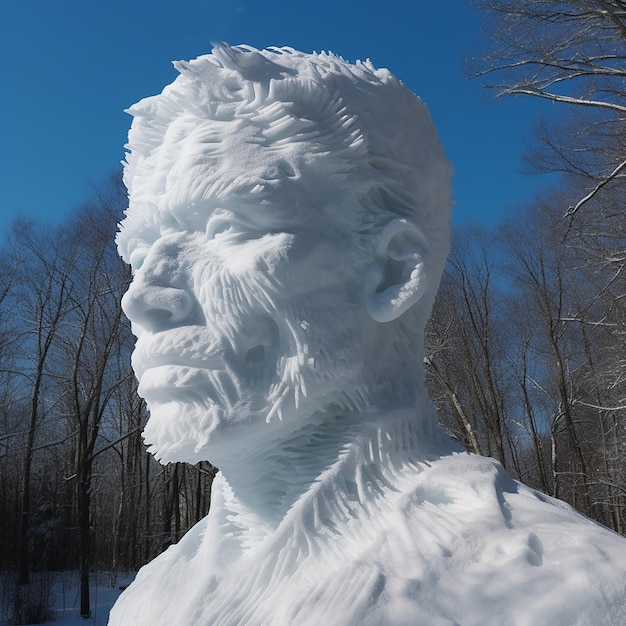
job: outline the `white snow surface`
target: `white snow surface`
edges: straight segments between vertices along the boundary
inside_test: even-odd
[[[142,570],[112,612],[112,624],[285,624],[372,624],[494,626],[620,625],[626,623],[626,547],[624,539],[575,512],[567,505],[533,491],[512,480],[496,461],[460,452],[402,468],[366,508],[351,500],[332,503],[336,511],[320,511],[316,503],[301,503],[273,536],[243,549],[228,510],[232,494],[222,476],[217,479],[213,512],[178,543]]]
[[[423,385],[423,328],[434,298],[449,246],[450,169],[424,103],[391,75],[368,62],[351,64],[332,54],[304,54],[291,49],[258,50],[221,44],[209,55],[176,65],[181,75],[160,94],[134,105],[125,173],[130,205],[117,238],[120,254],[132,265],[134,279],[122,303],[138,338],[132,362],[151,415],[143,436],[161,462],[210,460],[219,467],[209,516],[142,570],[111,611],[110,626],[320,625],[626,625],[626,540],[569,508],[512,480],[497,462],[464,452],[441,432]]]

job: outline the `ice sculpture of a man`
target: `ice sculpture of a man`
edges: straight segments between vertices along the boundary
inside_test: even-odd
[[[209,516],[138,574],[111,612],[111,625],[321,625],[404,624],[408,625],[599,624],[624,617],[626,546],[621,538],[510,479],[496,462],[459,451],[439,430],[422,381],[423,332],[449,248],[450,170],[424,104],[388,72],[366,63],[350,64],[331,54],[308,55],[289,49],[259,50],[218,45],[211,54],[176,66],[181,74],[163,93],[134,105],[125,175],[131,202],[118,236],[119,251],[134,269],[134,280],[122,303],[138,339],[132,361],[151,414],[144,437],[161,462],[210,460],[219,467]]]

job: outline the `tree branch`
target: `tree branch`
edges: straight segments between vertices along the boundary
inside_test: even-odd
[[[621,163],[605,178],[588,194],[576,203],[576,205],[570,207],[564,217],[570,218],[585,204],[589,201],[607,184],[612,180],[615,179],[626,166],[626,160]]]
[[[536,89],[521,87],[512,87],[502,91],[498,96],[507,95],[528,95],[542,98],[557,102],[572,104],[580,106],[593,107],[606,109],[624,114],[626,114],[626,106],[611,103],[602,101],[590,100],[555,94]]]

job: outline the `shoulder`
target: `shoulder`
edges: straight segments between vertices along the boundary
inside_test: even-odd
[[[464,453],[445,456],[419,467],[408,479],[401,494],[392,496],[395,505],[387,512],[386,531],[381,532],[368,561],[370,565],[379,567],[386,591],[387,605],[391,608],[411,599],[432,614],[464,624],[546,624],[567,623],[583,625],[626,623],[626,539],[585,517],[566,504],[532,490],[511,478],[495,460]]]

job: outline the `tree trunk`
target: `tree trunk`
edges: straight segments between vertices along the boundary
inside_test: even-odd
[[[89,575],[91,556],[90,499],[90,486],[91,460],[89,455],[85,453],[80,465],[78,481],[78,503],[80,550],[80,613],[83,618],[91,618],[90,602]]]

